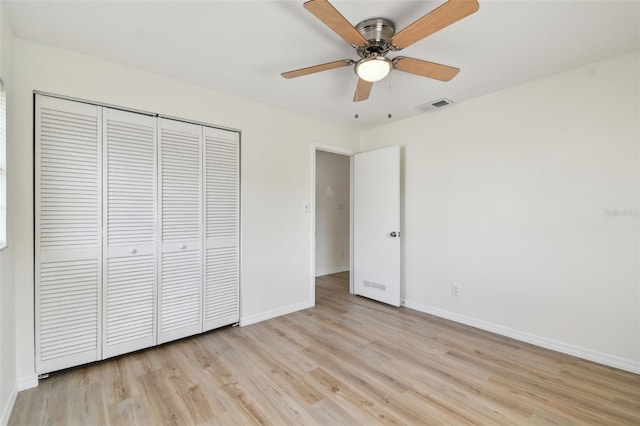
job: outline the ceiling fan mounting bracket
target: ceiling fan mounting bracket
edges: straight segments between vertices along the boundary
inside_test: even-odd
[[[374,56],[384,55],[389,52],[392,48],[390,41],[395,32],[395,26],[392,21],[385,18],[372,18],[363,21],[356,25],[355,29],[367,40],[367,44],[360,46],[356,46],[356,50],[359,56],[363,58]]]

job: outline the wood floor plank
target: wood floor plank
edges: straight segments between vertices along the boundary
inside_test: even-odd
[[[52,374],[37,387],[19,393],[8,425],[273,425],[296,424],[312,425],[407,424],[486,425],[570,425],[575,424],[640,425],[640,376],[548,350],[409,309],[388,306],[348,293],[348,272],[316,278],[316,307],[245,327],[229,327],[134,353]]]
[[[283,357],[279,351],[262,344],[261,339],[254,335],[251,330],[247,330],[247,335],[254,337],[243,342],[243,347],[255,356],[259,358],[271,380],[291,396],[299,400],[303,400],[307,405],[313,405],[322,399],[324,395],[320,390],[307,380],[300,380],[307,374],[307,370],[297,368],[296,366],[286,362],[288,360]]]
[[[92,425],[107,424],[107,404],[104,394],[105,390],[101,383],[97,382],[93,382],[79,387],[74,390],[69,389],[64,397],[68,398],[67,419],[71,424],[84,425]],[[62,404],[61,400],[58,404]]]
[[[336,398],[341,402],[350,406],[354,412],[358,414],[358,424],[391,424],[395,425],[404,424],[400,419],[385,409],[380,403],[376,403],[370,396],[358,391],[358,390],[330,374],[321,368],[318,368],[309,373],[310,377],[315,380],[324,387]]]
[[[113,404],[108,407],[108,424],[117,425],[148,426],[152,426],[151,422],[152,418],[146,410],[144,402],[142,401],[140,397],[134,397],[125,399]]]
[[[167,376],[172,372],[156,371],[155,370],[138,377],[143,401],[146,407],[151,407],[147,411],[150,416],[152,424],[177,425],[188,424],[189,416],[183,403],[177,399],[175,393],[168,383]]]
[[[247,342],[251,340],[243,332],[228,333],[223,338],[230,339],[237,350],[233,354],[233,359],[228,361],[234,364],[233,374],[239,383],[245,383],[258,392],[246,392],[246,398],[251,400],[255,406],[260,408],[265,418],[276,424],[309,424],[312,420],[308,413],[306,413],[305,406],[309,406],[301,399],[296,399],[273,380],[273,370],[274,366],[270,363],[265,363],[260,357],[260,353],[254,353]]]
[[[326,398],[313,405],[311,411],[317,420],[314,424],[323,425],[356,425],[361,423],[358,418],[353,415],[353,411],[350,407],[340,404],[337,399]]]

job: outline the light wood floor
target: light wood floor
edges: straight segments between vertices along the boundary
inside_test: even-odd
[[[55,374],[40,383],[38,388],[20,392],[9,425],[157,425],[344,424],[348,425],[403,424],[617,424],[640,425],[640,376],[587,362],[406,309],[389,307],[348,293],[347,274],[337,274],[317,279],[317,307],[243,328],[227,328],[141,352]]]

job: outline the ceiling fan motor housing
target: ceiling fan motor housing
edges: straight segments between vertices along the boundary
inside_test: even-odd
[[[395,33],[395,26],[392,21],[384,18],[372,18],[361,22],[355,26],[356,30],[369,42],[365,45],[356,47],[358,55],[364,58],[374,55],[385,55],[391,48],[389,41]]]

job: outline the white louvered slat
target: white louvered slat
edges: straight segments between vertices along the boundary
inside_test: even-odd
[[[93,248],[97,246],[100,226],[100,177],[98,173],[99,167],[99,127],[96,107],[89,106],[87,113],[92,115],[62,112],[56,109],[56,105],[42,105],[40,112],[39,154],[40,198],[39,208],[41,212],[40,235],[40,244],[41,248]],[[58,105],[63,102],[53,102]]]
[[[155,118],[121,111],[107,110],[105,114],[106,153],[107,201],[107,238],[109,246],[126,245],[155,244],[155,178],[156,174],[155,167]]]
[[[201,178],[200,169],[201,130],[199,126],[191,125],[184,123],[171,123],[171,120],[162,120],[161,137],[162,156],[161,160],[162,174],[162,242],[201,238],[200,215],[201,192],[200,187]]]
[[[202,181],[201,170],[202,130],[201,126],[160,118],[159,132],[160,150],[160,203],[162,250],[160,273],[158,327],[158,341],[161,343],[202,332],[202,212]]]
[[[96,351],[98,336],[98,260],[80,260],[63,262],[47,263],[41,265],[39,278],[40,286],[40,358],[43,363],[58,361],[62,358],[71,357],[90,351]],[[56,273],[56,269],[64,269],[64,274]]]
[[[237,239],[239,234],[239,216],[238,212],[239,204],[239,164],[238,133],[206,128],[205,133],[206,165],[206,224],[207,238],[230,238]]]
[[[205,127],[205,211],[206,233],[205,284],[204,329],[208,330],[239,321],[239,176],[239,133]]]
[[[36,372],[41,373],[57,370],[100,359],[101,331],[101,214],[101,109],[97,106],[36,95],[36,239],[35,243],[36,273]]]
[[[105,299],[107,308],[105,315],[105,356],[112,356],[116,354],[113,346],[128,343],[127,347],[131,346],[131,341],[137,341],[141,347],[153,345],[154,327],[155,264],[155,255],[153,255],[114,258],[108,259],[106,283],[108,287]],[[123,352],[131,351],[136,349],[128,349]],[[142,338],[143,342],[139,342]]]
[[[239,266],[238,251],[237,247],[229,247],[225,248],[215,248],[207,250],[206,261],[206,290],[205,323],[207,329],[211,329],[237,322],[239,318],[238,302]]]
[[[105,177],[104,181],[105,217],[106,229],[104,242],[105,246],[103,345],[103,358],[109,357],[151,346],[156,343],[155,320],[156,278],[157,271],[156,218],[156,185],[157,167],[156,119],[149,116],[105,108],[103,128]]]
[[[200,332],[201,266],[201,258],[199,250],[172,252],[163,254],[162,263],[162,286],[160,292],[160,335],[163,342],[199,332]]]

